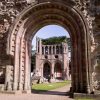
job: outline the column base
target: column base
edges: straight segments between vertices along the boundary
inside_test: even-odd
[[[95,100],[99,100],[100,98],[100,94],[92,94],[80,93],[74,93],[73,97],[75,98],[73,99],[81,99],[79,98],[83,99],[82,98],[86,99],[87,98]]]
[[[22,91],[22,93],[29,94],[31,93],[31,90],[26,90]]]
[[[19,90],[17,91],[0,91],[1,94],[31,94],[31,90],[22,90],[24,91]]]

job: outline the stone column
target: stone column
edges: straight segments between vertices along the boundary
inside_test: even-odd
[[[94,39],[95,39],[95,42],[93,41],[93,43],[92,43],[93,45],[91,46],[91,52],[92,52],[92,67],[94,68],[92,69],[92,84],[93,84],[93,89],[94,89],[94,92],[99,93],[100,94],[100,32],[99,33],[98,32],[94,34],[96,34]],[[93,44],[94,43],[94,44]]]
[[[40,69],[41,71],[41,76],[43,79],[43,66],[44,68],[43,64],[43,62]]]
[[[98,46],[96,50],[96,53],[94,55],[94,62],[93,67],[92,78],[94,91],[100,93],[100,55],[98,51],[99,50],[100,52],[100,46]],[[98,49],[98,50],[97,51],[97,49]]]
[[[74,92],[78,92],[78,78],[77,65],[77,48],[76,41],[72,44],[73,46],[72,52],[71,55],[72,53],[71,57],[72,55],[71,64],[72,67],[71,68],[72,73],[71,71],[72,75],[72,91]]]
[[[51,70],[51,74],[52,74],[51,78],[51,82],[54,81],[55,76],[54,73],[54,69],[55,65],[53,61],[52,60]]]
[[[25,49],[26,51],[25,55],[26,53],[25,58],[25,81],[24,85],[25,83],[24,89],[26,92],[30,92],[30,85],[31,87],[30,80],[30,65],[29,58],[30,60],[29,55],[29,49],[28,51],[29,45],[27,40],[25,45],[26,45]]]
[[[13,66],[9,65],[6,65],[6,72],[5,75],[6,73],[5,78],[5,90],[12,91],[13,89],[12,85],[14,84],[10,81],[13,80]]]
[[[56,51],[56,44],[55,47],[55,54],[57,54]]]
[[[25,66],[24,62],[25,64],[25,44],[23,39],[22,38],[21,44],[20,57],[20,74],[19,79],[20,77],[19,82],[19,90],[23,90],[23,86],[24,82],[23,84],[23,78],[25,77],[23,77]]]
[[[38,53],[38,41],[37,43],[38,39],[36,36],[36,53]]]
[[[53,46],[51,46],[51,54],[53,54]]]
[[[42,41],[43,40],[39,39],[39,47],[40,51],[39,49],[39,54],[42,54]]]
[[[19,78],[18,80],[19,76],[19,53],[20,47],[19,49],[20,45],[20,41],[19,37],[17,37],[16,42],[15,55],[14,68],[14,83],[13,87],[14,91],[18,90],[19,86],[18,88],[18,82]]]
[[[54,62],[52,62],[51,71],[51,72],[54,76]]]

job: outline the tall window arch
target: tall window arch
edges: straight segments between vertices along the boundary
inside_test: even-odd
[[[53,54],[55,54],[55,47],[53,45]]]
[[[55,78],[60,79],[64,78],[63,77],[62,73],[63,75],[63,71],[62,64],[58,62],[56,62],[54,68],[54,70]]]
[[[59,46],[56,46],[56,54],[59,54]]]
[[[50,77],[51,71],[50,64],[49,63],[45,63],[43,69],[43,77],[47,78],[48,79],[49,75]]]
[[[46,46],[45,49],[45,54],[48,54],[48,46]]]
[[[49,48],[49,54],[51,54],[51,45]]]
[[[42,47],[42,54],[44,54],[44,47]]]

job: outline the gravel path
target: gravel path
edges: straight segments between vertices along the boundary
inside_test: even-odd
[[[50,91],[37,94],[36,93],[26,94],[14,94],[16,95],[8,94],[0,94],[0,100],[74,100],[70,98],[69,97],[66,92],[69,90],[69,86],[66,86],[64,87]]]

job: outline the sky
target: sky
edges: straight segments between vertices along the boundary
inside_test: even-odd
[[[56,37],[61,36],[63,36],[70,37],[67,31],[67,29],[66,31],[63,27],[56,25],[50,25],[46,26],[40,29],[35,35],[32,42],[33,48],[34,51],[36,48],[36,37],[42,38],[43,39],[56,36]]]

